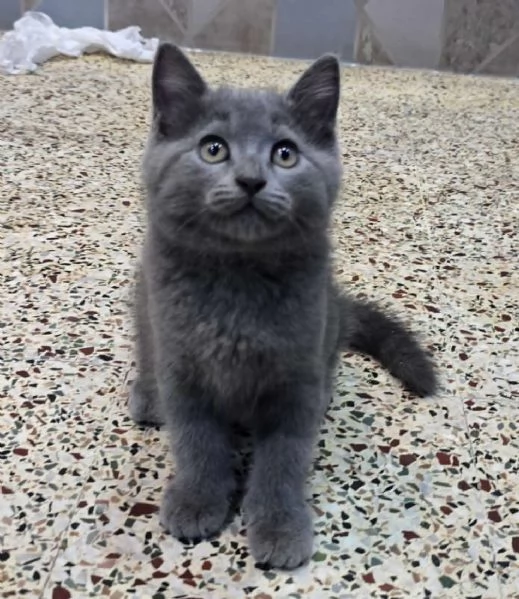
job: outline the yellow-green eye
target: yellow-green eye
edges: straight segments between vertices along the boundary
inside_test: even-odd
[[[201,157],[205,162],[213,164],[220,163],[228,159],[230,154],[229,149],[226,143],[223,139],[216,136],[210,136],[203,139],[200,143],[199,153]]]
[[[295,144],[289,141],[284,140],[275,144],[272,150],[271,159],[274,164],[283,168],[292,168],[298,163],[299,157],[299,153]]]

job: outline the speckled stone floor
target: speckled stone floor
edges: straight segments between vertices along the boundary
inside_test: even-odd
[[[360,68],[344,69],[341,133],[345,169],[344,188],[335,216],[337,270],[343,282],[388,304],[410,320],[436,352],[444,387],[437,397],[423,401],[407,396],[395,381],[368,359],[345,355],[338,377],[334,403],[323,425],[310,486],[316,533],[315,552],[311,565],[291,574],[258,571],[249,557],[239,519],[218,539],[187,549],[161,531],[156,513],[164,482],[172,467],[164,431],[137,429],[127,416],[127,382],[131,375],[131,335],[127,309],[134,260],[143,232],[138,166],[148,120],[150,66],[94,57],[52,62],[34,75],[0,79],[0,211],[2,258],[0,265],[0,590],[2,597],[79,597],[313,599],[429,597],[519,598],[519,186],[519,83],[512,81]],[[301,63],[198,54],[194,57],[211,82],[288,85],[302,69]]]

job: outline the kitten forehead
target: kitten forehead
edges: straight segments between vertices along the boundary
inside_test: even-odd
[[[210,116],[216,120],[227,122],[236,127],[245,126],[248,130],[255,129],[271,129],[272,125],[276,126],[290,123],[290,116],[286,102],[283,96],[275,92],[266,90],[255,90],[220,88],[212,91],[208,96],[206,105]]]

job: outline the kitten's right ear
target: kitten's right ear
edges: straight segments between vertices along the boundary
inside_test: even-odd
[[[177,138],[184,135],[199,115],[202,97],[207,89],[206,84],[194,66],[178,47],[170,43],[161,43],[158,48],[155,57],[152,76],[152,90],[154,118],[160,134],[172,138]]]

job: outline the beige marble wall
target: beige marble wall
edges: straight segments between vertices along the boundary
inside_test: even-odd
[[[374,47],[378,45],[382,53],[392,64],[409,67],[430,68],[437,68],[441,49],[441,35],[444,0],[363,0],[357,3],[357,7],[361,16],[359,20],[359,28],[366,31],[360,39],[364,39],[364,44],[357,47],[358,52],[357,59],[361,62],[371,62],[365,49],[370,48],[369,40]]]
[[[171,0],[164,1],[158,0],[108,0],[108,28],[115,30],[132,25],[139,25],[145,37],[156,37],[182,44],[187,27],[186,2]]]
[[[140,25],[144,35],[171,40],[187,47],[308,58],[326,51],[338,53],[344,61],[383,65],[453,70],[457,72],[511,76],[519,76],[519,0],[340,0],[210,0],[0,0],[0,25],[6,29],[25,10],[40,10],[50,15],[58,25],[72,27],[86,25],[116,29],[131,25]]]
[[[437,68],[459,72],[519,76],[519,0],[356,0],[359,16],[355,60],[362,63],[391,64],[402,66]]]
[[[475,72],[519,75],[519,0],[445,0],[443,44],[440,67],[461,72]]]
[[[211,21],[195,34],[190,41],[192,46],[219,50],[226,50],[262,54],[270,54],[275,0],[227,0]]]
[[[364,64],[372,64],[388,66],[395,64],[385,51],[379,39],[374,24],[370,18],[363,10],[359,10],[358,16],[353,59],[357,62]]]
[[[186,46],[208,49],[265,54],[270,54],[275,0],[145,0],[108,0],[108,28],[113,29],[136,24],[141,26],[144,34],[171,40]]]

